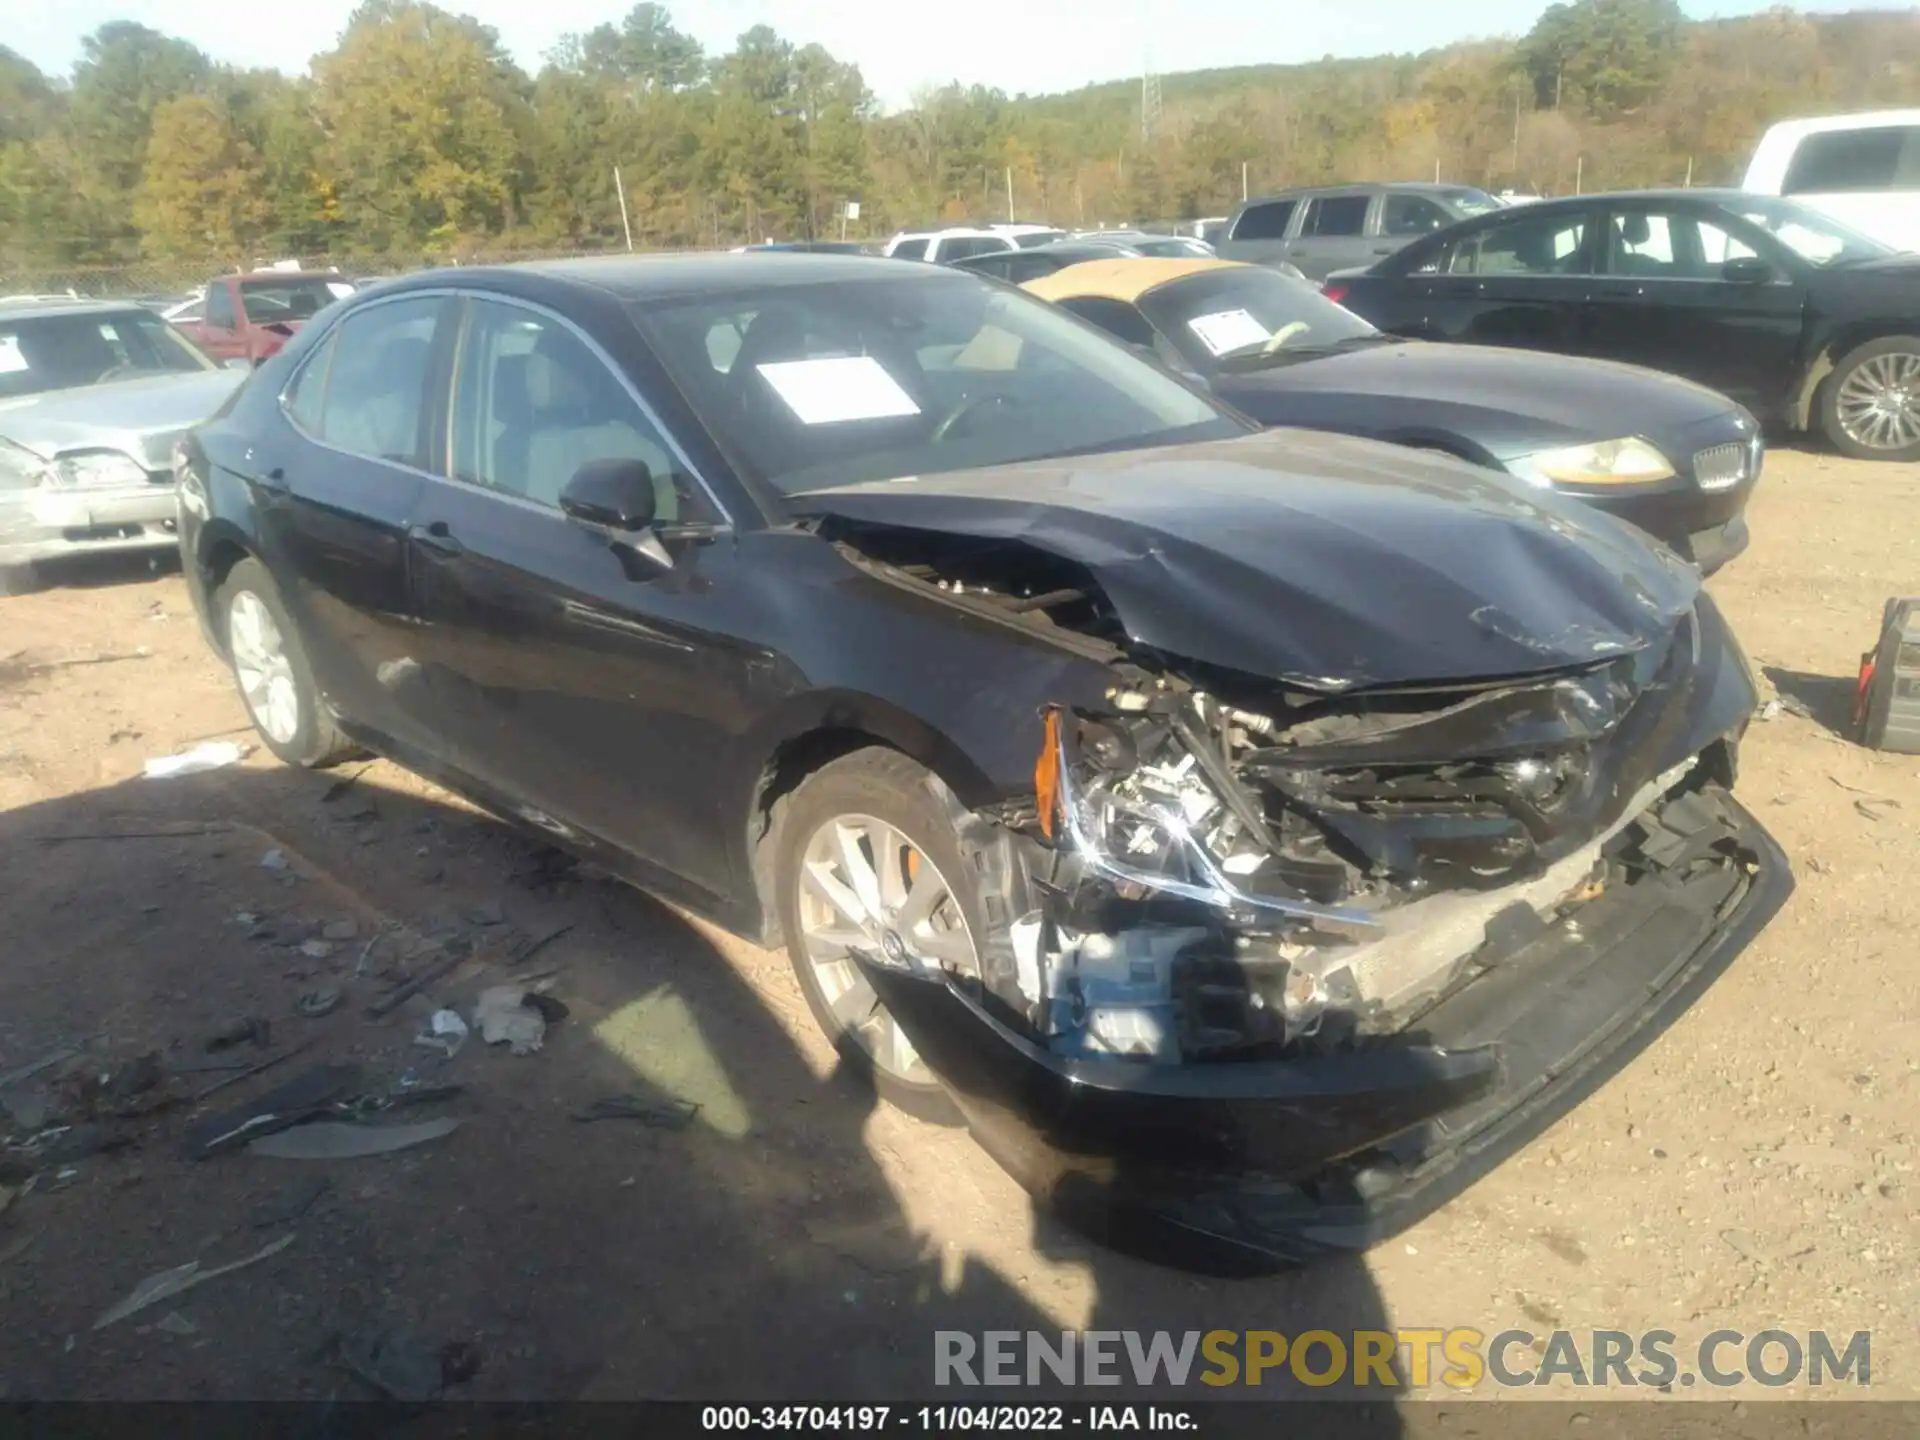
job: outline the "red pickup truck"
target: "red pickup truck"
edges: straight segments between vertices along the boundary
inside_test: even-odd
[[[219,360],[241,358],[256,364],[278,351],[303,322],[355,288],[340,275],[326,272],[262,271],[211,278],[199,300],[167,317],[205,352]]]

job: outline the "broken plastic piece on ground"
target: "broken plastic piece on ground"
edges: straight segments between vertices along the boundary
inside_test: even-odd
[[[496,902],[487,902],[471,909],[468,913],[468,920],[477,926],[486,927],[498,926],[505,922],[504,909]]]
[[[13,1085],[81,1054],[83,1047],[75,1045],[62,1047],[36,1060],[0,1075],[0,1090]]]
[[[358,936],[359,930],[357,921],[349,917],[326,922],[321,929],[321,938],[327,941],[338,942],[354,941]]]
[[[91,1327],[97,1331],[166,1299],[214,1279],[258,1263],[279,1253],[292,1244],[297,1235],[290,1233],[249,1256],[213,1269],[203,1270],[197,1260],[156,1274],[140,1282],[129,1295],[106,1311]]]
[[[415,1037],[415,1044],[440,1050],[447,1059],[453,1058],[463,1046],[470,1032],[465,1022],[455,1010],[443,1009],[433,1013],[426,1031]]]
[[[0,1115],[4,1115],[13,1132],[22,1135],[31,1135],[44,1129],[52,1112],[50,1096],[45,1090],[36,1087],[0,1094]]]
[[[441,1138],[455,1131],[462,1122],[452,1117],[412,1125],[394,1126],[372,1126],[322,1121],[264,1136],[248,1145],[248,1152],[272,1158],[304,1160],[333,1160],[359,1158],[394,1152]]]
[[[301,942],[298,948],[300,954],[308,959],[323,960],[331,958],[333,951],[333,946],[325,940],[315,939],[308,939]]]
[[[246,756],[249,748],[233,741],[208,741],[191,747],[181,752],[147,760],[144,767],[145,778],[170,778],[204,772],[236,764]]]
[[[55,1165],[128,1148],[134,1144],[133,1136],[102,1124],[84,1123],[48,1131],[31,1143],[31,1150],[43,1165]]]
[[[339,1363],[357,1377],[396,1401],[421,1404],[435,1399],[447,1386],[462,1383],[478,1372],[482,1358],[476,1348],[464,1342],[454,1342],[438,1348],[396,1330],[380,1330],[339,1337],[335,1345]]]
[[[547,1022],[543,1010],[528,1002],[530,993],[521,985],[493,986],[481,993],[475,1006],[473,1024],[487,1045],[507,1043],[513,1055],[525,1055],[541,1049]]]
[[[296,1002],[297,1013],[308,1018],[319,1018],[329,1014],[338,1008],[342,1000],[342,993],[338,988],[325,987],[301,995]]]
[[[259,862],[260,866],[271,871],[282,872],[289,870],[289,862],[283,850],[274,847],[264,853]]]
[[[572,1118],[581,1122],[631,1118],[651,1127],[679,1130],[686,1128],[696,1117],[701,1107],[698,1103],[676,1098],[654,1101],[638,1095],[617,1095],[598,1099],[582,1109],[574,1112]]]
[[[321,1113],[334,1102],[356,1091],[361,1077],[360,1066],[349,1063],[315,1065],[250,1103],[204,1120],[190,1130],[185,1143],[186,1152],[194,1158],[206,1158],[299,1123]]]
[[[258,1048],[265,1048],[271,1041],[271,1026],[266,1019],[258,1017],[241,1017],[230,1022],[206,1040],[204,1048],[209,1053],[217,1053],[250,1041]]]
[[[300,1220],[331,1187],[332,1181],[324,1176],[310,1176],[294,1182],[274,1197],[255,1208],[251,1221],[253,1228],[262,1229]]]

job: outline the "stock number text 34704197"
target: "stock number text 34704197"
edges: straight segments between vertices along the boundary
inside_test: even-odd
[[[931,1406],[845,1405],[706,1406],[701,1409],[700,1428],[704,1431],[764,1432],[769,1431],[877,1431],[902,1430],[918,1433],[943,1433],[953,1431],[1002,1431],[1024,1433],[1065,1430],[1065,1410],[1059,1405],[947,1405]]]

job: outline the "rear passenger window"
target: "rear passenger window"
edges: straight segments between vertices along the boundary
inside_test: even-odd
[[[424,434],[425,389],[436,325],[446,303],[439,297],[424,297],[371,305],[347,316],[335,329],[315,433],[328,444],[355,454],[425,468]]]
[[[337,331],[326,338],[299,370],[285,398],[286,411],[298,427],[309,434],[318,436],[320,432],[328,373],[337,337]]]
[[[1235,241],[1252,240],[1272,240],[1285,238],[1296,203],[1292,198],[1249,205],[1242,212],[1234,224],[1230,238]]]
[[[924,260],[927,255],[929,240],[925,237],[901,240],[890,253],[892,258],[911,260]]]
[[[1585,246],[1585,215],[1574,217],[1528,217],[1479,231],[1445,249],[1441,271],[1453,274],[1558,276],[1590,273]]]
[[[1920,126],[1885,126],[1816,133],[1803,137],[1780,185],[1782,195],[1813,193],[1868,193],[1888,190],[1920,188]]]
[[[1317,196],[1308,202],[1300,233],[1302,237],[1360,236],[1364,232],[1369,196]]]
[[[1395,236],[1417,235],[1439,230],[1452,223],[1452,216],[1437,203],[1423,196],[1394,193],[1385,197],[1383,208],[1382,233]]]
[[[1016,248],[1008,241],[993,237],[963,237],[946,238],[940,242],[937,258],[944,263],[970,256],[1007,251]]]

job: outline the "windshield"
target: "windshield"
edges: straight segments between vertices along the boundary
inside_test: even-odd
[[[739,468],[785,493],[1103,449],[1153,446],[1242,434],[1246,426],[1149,363],[1040,301],[962,271],[939,269],[926,274],[697,295],[632,307],[636,322],[706,425]]]
[[[1136,303],[1145,316],[1201,374],[1214,373],[1227,358],[1322,348],[1377,334],[1372,325],[1328,299],[1312,285],[1261,267],[1246,266],[1206,270],[1145,292]]]
[[[1050,244],[1065,238],[1065,232],[1057,230],[1047,230],[1020,234],[1013,237],[1016,248],[1034,248]]]
[[[160,316],[139,308],[118,312],[12,316],[0,319],[0,398],[13,398],[162,373],[199,372],[216,367]]]
[[[1896,253],[1891,248],[1804,205],[1785,199],[1752,195],[1731,203],[1728,208],[1766,231],[1812,265],[1823,267],[1880,258]]]
[[[257,324],[302,321],[310,318],[339,298],[326,280],[316,277],[301,277],[281,280],[248,280],[240,283],[243,304],[249,320]]]

